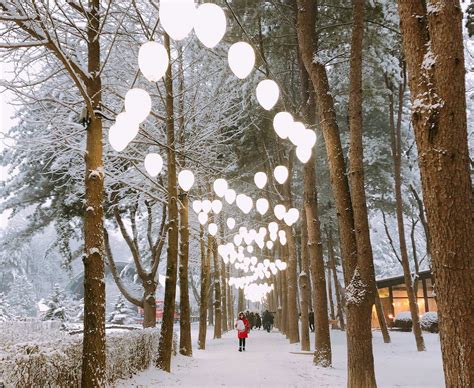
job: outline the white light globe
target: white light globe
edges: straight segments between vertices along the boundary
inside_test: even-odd
[[[276,238],[278,238],[276,233],[270,233],[270,240],[274,242],[278,239]]]
[[[228,189],[228,184],[226,180],[221,178],[214,180],[213,186],[214,192],[215,192],[217,196],[222,197],[220,198],[224,197]]]
[[[212,211],[216,214],[219,214],[222,209],[223,206],[221,201],[216,199],[217,200],[212,201],[211,206]]]
[[[305,146],[298,145],[296,148],[296,155],[300,162],[304,164],[308,162],[311,158],[312,154],[312,149]]]
[[[208,213],[210,212],[212,208],[212,204],[211,201],[206,199],[202,201],[202,211],[207,214]]]
[[[139,122],[131,115],[126,112],[122,112],[116,116],[116,121],[115,126],[119,128],[123,131],[123,136],[130,142],[135,138],[138,133],[139,129]]]
[[[189,170],[182,170],[178,175],[178,181],[179,185],[183,191],[187,191],[186,192],[190,190],[194,183],[194,174]]]
[[[248,245],[246,248],[247,252],[249,253],[253,253],[254,249],[255,248],[251,245]]]
[[[299,122],[294,122],[288,134],[288,139],[295,145],[301,144],[304,140],[305,133],[306,129],[303,123]]]
[[[202,202],[200,200],[196,200],[192,202],[192,207],[195,213],[198,214],[202,211]]]
[[[210,223],[208,226],[208,230],[210,235],[213,236],[215,236],[217,234],[218,228],[216,224],[214,223]]]
[[[286,262],[282,262],[281,265],[281,270],[283,271],[287,269],[287,264]]]
[[[257,257],[253,256],[251,258],[251,263],[254,267],[256,265],[258,261]]]
[[[161,156],[159,154],[155,153],[150,153],[145,157],[144,164],[145,168],[148,174],[152,177],[156,177],[162,170],[163,164],[163,160]]]
[[[264,198],[261,198],[256,201],[256,207],[259,214],[264,215],[267,211],[269,208],[269,204],[268,200]]]
[[[128,91],[125,96],[125,111],[135,120],[140,123],[144,121],[150,113],[152,105],[152,101],[150,96],[145,90],[138,88],[133,88]]]
[[[278,230],[278,236],[281,238],[286,238],[286,232],[284,230],[280,230],[279,232]]]
[[[230,47],[228,53],[228,59],[229,65],[232,71],[237,77],[241,79],[245,79],[251,72],[255,64],[255,54],[253,49],[248,43],[244,42],[237,42]]]
[[[236,197],[236,192],[232,189],[228,189],[225,193],[225,199],[228,204],[232,204],[235,201]]]
[[[271,250],[272,249],[274,244],[273,243],[272,241],[267,241],[266,244],[267,249]]]
[[[278,229],[278,224],[275,222],[270,222],[268,226],[268,229],[270,233],[275,234],[277,233]]]
[[[277,204],[274,208],[274,212],[275,216],[278,220],[282,220],[286,213],[286,209],[284,205],[280,204]]]
[[[109,142],[112,147],[115,151],[120,152],[122,151],[126,148],[129,143],[129,136],[126,135],[126,130],[116,125],[112,125],[109,130],[108,136]]]
[[[280,243],[283,247],[284,246],[287,244],[287,240],[286,238],[282,238],[280,237]]]
[[[190,33],[193,28],[195,19],[196,11],[194,0],[160,0],[159,18],[162,25],[167,34],[174,40],[182,40]]]
[[[259,230],[258,235],[261,235],[259,236],[265,237],[267,233],[267,229],[264,227],[260,227]]]
[[[206,47],[211,48],[215,47],[221,40],[225,34],[227,24],[225,14],[221,7],[215,4],[209,3],[204,3],[198,7],[195,17],[194,28],[195,33],[198,38]]]
[[[147,80],[151,82],[157,82],[164,76],[169,65],[169,59],[168,54],[164,46],[157,42],[151,41],[145,43],[140,47],[138,57],[138,62],[140,70]]]
[[[285,183],[285,182],[288,178],[289,174],[288,170],[285,166],[279,165],[281,166],[277,166],[274,170],[274,176],[277,182],[281,184]]]
[[[208,219],[208,214],[203,212],[202,212],[198,214],[198,220],[201,225],[203,225],[207,223]]]
[[[315,131],[311,129],[305,129],[302,133],[297,144],[297,146],[301,146],[312,149],[316,143],[317,137]]]
[[[259,189],[263,189],[267,183],[267,175],[263,172],[257,172],[254,176],[254,180],[255,184]]]
[[[235,235],[233,239],[234,245],[238,247],[241,245],[242,241],[243,240],[241,235]]]
[[[235,219],[231,217],[229,217],[226,222],[227,225],[230,230],[232,230],[235,226]]]
[[[292,224],[296,223],[299,218],[299,210],[295,208],[290,208],[287,213],[289,220],[291,223]]]
[[[236,198],[236,203],[239,208],[244,214],[248,214],[252,208],[253,206],[253,202],[251,198],[244,194],[238,194]]]
[[[286,139],[288,136],[291,130],[294,121],[293,117],[290,113],[286,112],[280,112],[275,115],[273,122],[274,129],[278,136],[282,139]]]
[[[277,102],[279,98],[280,91],[278,86],[276,82],[272,80],[267,79],[260,82],[257,87],[256,92],[257,99],[260,105],[266,110],[270,110],[274,107]]]

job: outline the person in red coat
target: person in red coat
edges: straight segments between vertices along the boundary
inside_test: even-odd
[[[237,330],[237,332],[239,340],[239,352],[244,351],[245,351],[245,339],[248,337],[249,327],[250,329],[249,322],[244,314],[245,313],[241,312],[238,314],[238,318],[236,322],[235,327]]]

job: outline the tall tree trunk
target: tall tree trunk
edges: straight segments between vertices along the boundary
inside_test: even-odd
[[[300,284],[300,295],[301,317],[301,351],[310,351],[309,323],[309,272],[305,271],[309,269],[309,261],[307,245],[307,233],[302,233],[301,248],[301,252],[302,268],[299,276]],[[303,214],[303,220],[302,229],[305,229],[306,218]]]
[[[315,160],[314,154],[304,167],[304,204],[308,234],[308,249],[310,258],[313,295],[313,308],[315,319],[315,341],[314,364],[326,367],[330,367],[332,362],[328,315],[327,294],[323,252],[322,248],[320,224],[319,220],[316,183]]]
[[[228,326],[230,330],[234,327],[234,299],[232,287],[227,283],[228,295],[227,301],[228,307]],[[230,268],[230,263],[228,263],[227,266],[227,278],[229,279],[231,275]]]
[[[319,114],[327,151],[331,182],[337,210],[343,260],[346,288],[352,297],[348,298],[347,311],[348,377],[348,387],[376,387],[373,358],[370,314],[371,300],[370,295],[373,291],[370,285],[365,257],[361,269],[357,269],[357,248],[351,199],[337,120],[332,96],[330,92],[326,70],[323,64],[313,60],[316,46],[314,36],[316,12],[315,4],[310,0],[298,0],[297,31],[300,50],[303,61],[314,87]]]
[[[156,297],[155,299],[157,283],[154,281],[152,273],[148,275],[145,281],[143,281],[144,290],[143,305],[144,312],[143,327],[144,328],[156,327]]]
[[[446,387],[466,387],[474,385],[474,337],[471,330],[474,325],[474,283],[472,279],[472,264],[474,260],[474,233],[472,181],[470,177],[467,138],[465,90],[465,74],[462,29],[462,14],[459,1],[434,1],[431,13],[426,14],[422,1],[398,1],[404,50],[407,64],[413,111],[412,119],[418,151],[422,186],[430,237],[433,274],[436,282],[441,345]]]
[[[238,313],[245,311],[245,304],[244,291],[242,288],[238,288]]]
[[[329,262],[333,274],[333,278],[335,286],[335,290],[337,307],[337,316],[339,320],[339,325],[341,330],[345,330],[344,313],[344,309],[341,292],[341,288],[339,282],[337,274],[336,262],[335,257],[333,243],[332,231],[330,228],[327,234]]]
[[[385,343],[390,343],[391,339],[389,334],[384,312],[378,292],[378,290],[376,287],[375,296],[375,300],[374,302],[376,310],[378,320],[384,342]]]
[[[350,148],[349,152],[350,168],[349,180],[351,188],[352,202],[354,214],[354,223],[358,253],[358,268],[364,283],[370,287],[371,293],[364,302],[365,318],[369,321],[364,328],[367,337],[372,336],[368,332],[371,328],[372,306],[375,302],[376,310],[385,343],[390,341],[383,311],[376,286],[373,262],[373,255],[371,243],[365,190],[363,156],[363,118],[362,109],[363,105],[362,94],[362,55],[365,6],[365,0],[353,0],[353,26],[351,46],[350,73],[349,108]]]
[[[225,263],[221,260],[221,286],[222,294],[221,298],[222,312],[222,332],[227,332],[228,330],[228,316],[227,301],[228,297],[227,290],[228,290],[227,285],[227,280]]]
[[[198,338],[198,349],[204,350],[206,345],[207,323],[208,304],[209,300],[210,280],[210,253],[206,250],[206,246],[204,236],[204,229],[202,225],[200,227],[200,244],[201,266],[201,270],[200,307],[199,333]]]
[[[222,316],[221,286],[220,277],[219,258],[217,250],[217,245],[216,240],[212,237],[212,250],[214,269],[214,312],[215,310],[214,319],[214,338],[220,339],[222,334]]]
[[[166,126],[167,146],[168,180],[167,184],[168,198],[168,212],[169,216],[168,233],[168,241],[167,264],[163,316],[158,352],[157,367],[169,372],[171,367],[171,362],[176,290],[179,235],[178,227],[177,182],[175,144],[174,113],[174,100],[173,91],[172,66],[170,65],[166,72],[165,78],[166,100]],[[164,33],[164,43],[169,57],[171,52],[170,47],[170,39],[168,35]]]
[[[180,234],[181,238],[180,243],[180,258],[179,273],[180,295],[180,339],[179,350],[180,354],[187,356],[192,356],[191,326],[189,294],[188,274],[189,250],[189,237],[188,214],[188,204],[189,202],[187,193],[182,192],[181,194],[180,223]]]
[[[327,290],[329,305],[329,309],[330,317],[333,322],[331,326],[333,330],[337,328],[337,327],[335,310],[333,297],[333,293],[331,277],[331,269],[328,263],[327,268]]]
[[[180,198],[181,206],[179,210],[180,220],[180,226],[179,230],[180,238],[179,265],[180,304],[180,337],[179,350],[180,354],[187,356],[192,356],[191,325],[188,276],[189,260],[189,199],[186,192],[180,190]],[[179,58],[178,62],[179,70],[179,97],[178,101],[179,111],[179,142],[181,150],[179,158],[181,168],[185,168],[185,122],[184,97],[185,89],[184,85],[183,54],[182,46],[179,46]]]
[[[105,299],[104,260],[105,252],[103,228],[103,205],[104,175],[102,155],[103,151],[102,136],[102,121],[99,115],[90,113],[91,119],[87,129],[87,134],[85,160],[86,164],[85,183],[85,206],[87,210],[84,217],[84,235],[85,251],[83,259],[84,267],[84,327],[81,387],[106,386],[106,348],[105,325]],[[101,111],[101,95],[102,87],[100,75],[101,58],[99,33],[100,27],[100,0],[90,0],[87,14],[88,58],[88,72],[90,76],[87,83],[87,92],[91,99],[93,110]]]
[[[400,251],[401,262],[403,270],[405,283],[413,325],[412,329],[414,334],[418,351],[424,351],[425,347],[418,314],[418,307],[412,281],[411,273],[405,234],[405,230],[403,216],[403,206],[401,174],[401,124],[404,88],[402,84],[399,88],[398,105],[398,116],[396,126],[394,122],[393,99],[393,94],[389,96],[390,104],[390,121],[392,154],[394,165],[395,199]]]

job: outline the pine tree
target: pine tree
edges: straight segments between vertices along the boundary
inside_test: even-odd
[[[57,320],[64,321],[68,320],[69,316],[67,309],[68,304],[66,298],[64,294],[61,290],[58,284],[55,284],[52,293],[49,298],[45,303],[48,307],[48,309],[44,315],[42,320]]]
[[[0,293],[0,323],[2,322],[6,322],[11,320],[14,318],[11,311],[11,307],[6,296],[2,293]]]
[[[109,314],[108,322],[115,324],[128,324],[133,323],[136,316],[136,312],[127,304],[122,295],[120,295],[114,307],[114,311]]]
[[[11,306],[15,314],[20,317],[30,317],[35,315],[36,309],[36,295],[34,291],[33,286],[26,276],[22,275],[15,278],[11,284],[10,289],[7,296],[7,299]]]

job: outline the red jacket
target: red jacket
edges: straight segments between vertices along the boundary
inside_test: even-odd
[[[245,326],[245,330],[243,331],[237,331],[238,337],[239,338],[246,338],[248,337],[249,325],[249,321],[245,318],[242,320]]]

